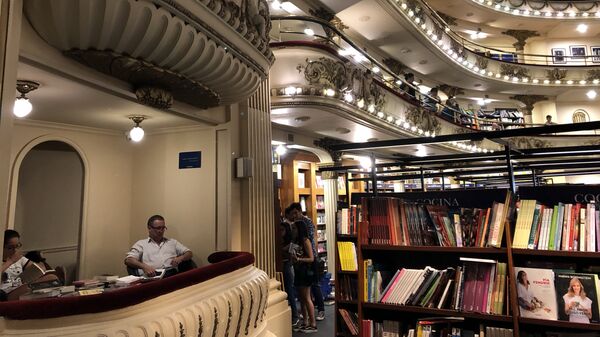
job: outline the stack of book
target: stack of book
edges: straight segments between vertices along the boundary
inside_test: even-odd
[[[362,337],[398,337],[402,336],[413,337],[453,337],[474,336],[497,337],[513,337],[513,329],[487,326],[480,324],[478,331],[468,330],[463,327],[464,318],[460,317],[432,317],[428,318],[422,318],[417,321],[415,328],[410,328],[403,332],[401,323],[397,321],[383,320],[382,322],[370,320],[362,320]]]
[[[357,278],[350,275],[339,275],[338,285],[339,289],[335,291],[339,294],[339,299],[346,301],[355,301],[358,297],[358,282]]]
[[[586,204],[565,204],[561,203],[551,206],[542,205],[535,200],[521,200],[515,230],[512,248],[548,250],[576,251],[595,252],[599,251],[600,245],[600,210],[594,203]]]
[[[343,208],[340,210],[338,210],[337,219],[337,233],[345,235],[356,235],[357,233],[358,226],[361,220],[361,206],[351,205],[350,208]]]
[[[370,300],[391,304],[408,305],[442,309],[450,309],[468,312],[476,312],[490,314],[503,314],[506,294],[506,263],[483,259],[461,258],[463,265],[455,268],[451,267],[444,270],[438,270],[429,266],[423,269],[399,269],[384,290],[378,297],[377,281],[372,281],[374,286],[368,288],[368,293],[366,297]]]

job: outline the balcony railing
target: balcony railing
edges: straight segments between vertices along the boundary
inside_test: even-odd
[[[485,79],[521,85],[563,86],[578,87],[596,86],[600,85],[600,67],[594,67],[597,61],[600,66],[600,56],[596,55],[586,56],[585,52],[577,51],[577,55],[562,55],[512,54],[509,61],[501,59],[508,54],[501,50],[486,47],[464,38],[452,31],[444,20],[423,0],[408,1],[404,0],[386,0],[385,4],[390,12],[394,12],[405,20],[411,28],[424,37],[424,41],[428,41],[432,47],[431,50],[446,57],[457,66],[472,74]]]
[[[491,130],[515,128],[539,125],[540,124],[527,124],[522,121],[512,122],[501,116],[497,118],[485,118],[480,111],[469,111],[447,105],[437,98],[421,92],[418,86],[414,83],[408,83],[398,71],[393,71],[385,64],[356,44],[346,35],[328,22],[313,17],[299,16],[271,16],[273,26],[271,33],[271,46],[276,47],[284,47],[292,44],[296,46],[315,47],[328,50],[339,58],[356,66],[365,74],[372,76],[375,83],[426,113],[434,114],[438,117],[467,128],[478,130]],[[350,103],[354,101],[358,108],[367,110],[372,113],[383,114],[376,111],[375,105],[371,102],[360,101],[351,96],[351,91],[343,92],[336,92],[331,88],[324,88],[323,96],[338,97]],[[393,124],[397,124],[397,119],[391,118],[379,117]]]

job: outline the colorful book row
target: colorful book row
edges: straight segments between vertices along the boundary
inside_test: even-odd
[[[359,224],[361,220],[362,215],[360,206],[352,205],[351,204],[350,208],[345,208],[338,210],[337,215],[337,233],[344,235],[356,235]]]
[[[500,247],[502,243],[505,225],[509,208],[505,206],[510,200],[510,193],[507,193],[506,202],[502,203],[495,202],[492,207],[486,209],[470,208],[454,208],[445,206],[425,205],[405,202],[399,199],[385,197],[363,198],[362,203],[363,210],[368,209],[364,212],[361,233],[361,242],[368,244],[411,246],[480,247]]]
[[[553,206],[546,206],[539,203],[535,200],[521,200],[515,228],[513,243],[513,248],[530,249],[572,251],[595,252],[600,251],[600,210],[594,203],[584,204],[567,204],[559,203]]]
[[[383,291],[377,286],[381,283],[378,272],[371,272],[366,276],[368,285],[366,300],[374,302],[402,305],[408,305],[432,308],[457,310],[467,312],[476,312],[488,314],[502,314],[504,310],[507,280],[506,269],[506,263],[483,259],[461,258],[463,265],[455,268],[451,267],[444,270],[438,270],[429,266],[423,269],[409,269],[405,268],[398,270]]]

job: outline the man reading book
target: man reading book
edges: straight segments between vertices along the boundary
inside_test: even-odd
[[[147,227],[149,235],[148,238],[137,241],[131,248],[126,257],[125,264],[129,267],[139,269],[145,276],[155,276],[158,269],[170,267],[178,267],[183,261],[189,261],[192,257],[192,252],[186,247],[175,239],[165,237],[164,235],[167,228],[164,219],[161,215],[152,215],[147,222]]]

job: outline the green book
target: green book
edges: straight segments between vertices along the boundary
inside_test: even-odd
[[[535,244],[534,246],[536,236],[537,234],[537,228],[539,224],[539,221],[541,217],[542,209],[542,205],[538,204],[536,204],[534,212],[534,215],[531,229],[528,244],[528,249],[535,249]]]
[[[558,214],[558,205],[557,205],[553,207],[553,211],[550,228],[550,233],[548,246],[548,250],[556,250],[555,245],[555,241],[556,229]]]

